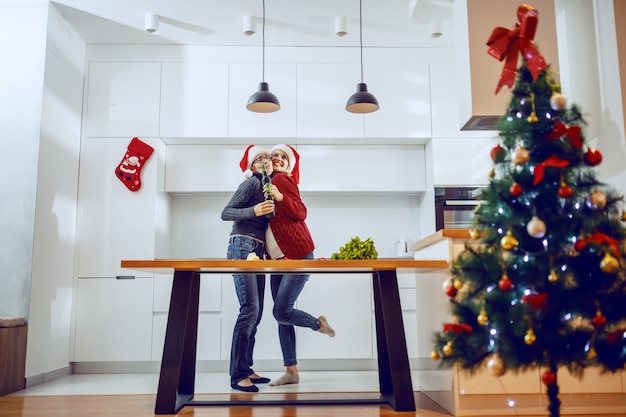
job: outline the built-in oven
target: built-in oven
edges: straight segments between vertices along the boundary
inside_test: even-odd
[[[478,197],[480,193],[480,187],[443,187],[439,188],[435,188],[436,229],[436,230],[445,229],[467,229],[471,228],[474,214],[474,209],[479,203]]]

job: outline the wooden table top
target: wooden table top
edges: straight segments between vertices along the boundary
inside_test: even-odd
[[[296,272],[315,273],[368,273],[386,270],[407,270],[415,272],[424,272],[448,268],[448,262],[444,260],[418,260],[389,258],[391,259],[361,260],[328,260],[324,259],[308,260],[240,260],[212,259],[165,259],[143,260],[121,260],[121,268],[137,270],[154,273],[172,272],[176,270],[219,273],[220,272],[228,273],[237,272],[282,273]]]

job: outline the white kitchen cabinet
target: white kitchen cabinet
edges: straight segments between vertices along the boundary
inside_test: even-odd
[[[298,86],[297,133],[300,138],[360,138],[364,136],[364,116],[347,112],[344,107],[349,98],[356,90],[356,86],[360,79],[360,69],[358,64],[314,63],[303,63],[298,65]]]
[[[155,225],[161,223],[157,218],[157,174],[160,140],[140,138],[156,149],[143,167],[140,175],[142,186],[137,192],[130,191],[117,177],[114,171],[124,156],[131,138],[85,138],[82,142],[80,160],[80,177],[78,199],[78,218],[77,233],[79,241],[78,264],[78,277],[114,277],[118,275],[129,275],[135,272],[120,268],[120,260],[125,259],[151,259],[155,257],[157,231]]]
[[[295,137],[297,132],[296,125],[296,63],[272,63],[265,64],[265,80],[269,85],[269,89],[278,99],[281,106],[281,110],[271,113],[258,113],[247,110],[246,107],[249,97],[258,90],[259,84],[263,78],[263,72],[261,64],[253,63],[230,63],[229,92],[228,102],[221,103],[229,110],[228,125],[228,136],[235,138],[243,137],[258,138],[284,138]]]
[[[161,72],[161,64],[144,62],[90,62],[89,67],[86,106],[85,136],[90,137],[155,137],[159,136],[159,116]]]
[[[162,72],[160,108],[160,137],[226,137],[228,133],[228,90],[229,68],[228,63],[207,63],[194,62],[190,63],[163,63]]]
[[[336,337],[332,338],[306,328],[297,328],[297,350],[299,359],[366,359],[375,357],[373,349],[374,344],[372,323],[373,309],[371,288],[372,284],[371,274],[312,274],[298,299],[297,308],[306,311],[316,317],[323,315],[327,317],[329,324],[336,330]]]
[[[327,145],[323,146],[313,145],[302,145],[297,148],[301,156],[300,176],[302,179],[300,187],[301,192],[347,192],[370,193],[398,193],[417,194],[426,191],[426,181],[425,154],[423,145]]]
[[[216,360],[229,358],[220,358],[222,315],[222,280],[220,275],[214,275],[202,274],[200,278],[200,289],[197,355],[198,360]],[[173,275],[156,274],[155,278],[154,289],[152,349],[152,360],[160,361],[162,357],[173,279]]]
[[[301,157],[300,176],[302,180],[300,186],[301,192],[315,192],[334,193],[338,192],[419,194],[427,190],[424,145],[327,145],[301,145],[295,146]],[[245,145],[168,145],[165,190],[170,193],[182,193],[233,192],[243,179],[239,164]]]
[[[197,360],[218,360],[222,359],[228,361],[229,357],[220,358],[221,332],[221,318],[219,314],[200,312],[198,319]],[[166,328],[168,315],[165,313],[154,314],[153,320],[152,343],[152,349],[151,358],[154,362],[162,360]]]
[[[378,100],[380,107],[378,111],[367,115],[364,119],[365,127],[365,136],[371,138],[432,138],[431,123],[431,101],[429,68],[427,64],[397,63],[368,63],[367,68],[367,75],[364,81],[368,84],[368,89]]]
[[[152,308],[153,278],[124,279],[106,278],[78,279],[74,357],[73,362],[110,361],[146,361],[151,359],[152,323]]]

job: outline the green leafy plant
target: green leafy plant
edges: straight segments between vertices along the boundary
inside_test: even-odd
[[[371,238],[368,238],[363,241],[357,236],[355,236],[343,246],[339,247],[339,252],[334,253],[330,256],[332,260],[353,260],[357,259],[361,260],[368,259],[378,259],[378,253]]]

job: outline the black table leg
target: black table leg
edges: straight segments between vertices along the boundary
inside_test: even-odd
[[[194,396],[196,357],[199,299],[200,274],[192,271],[175,271],[174,275],[168,319],[155,408],[155,414],[174,414],[188,402]]]
[[[380,271],[373,274],[373,288],[374,298],[379,377],[380,391],[383,398],[397,411],[416,411],[406,344],[396,271],[390,271]]]

